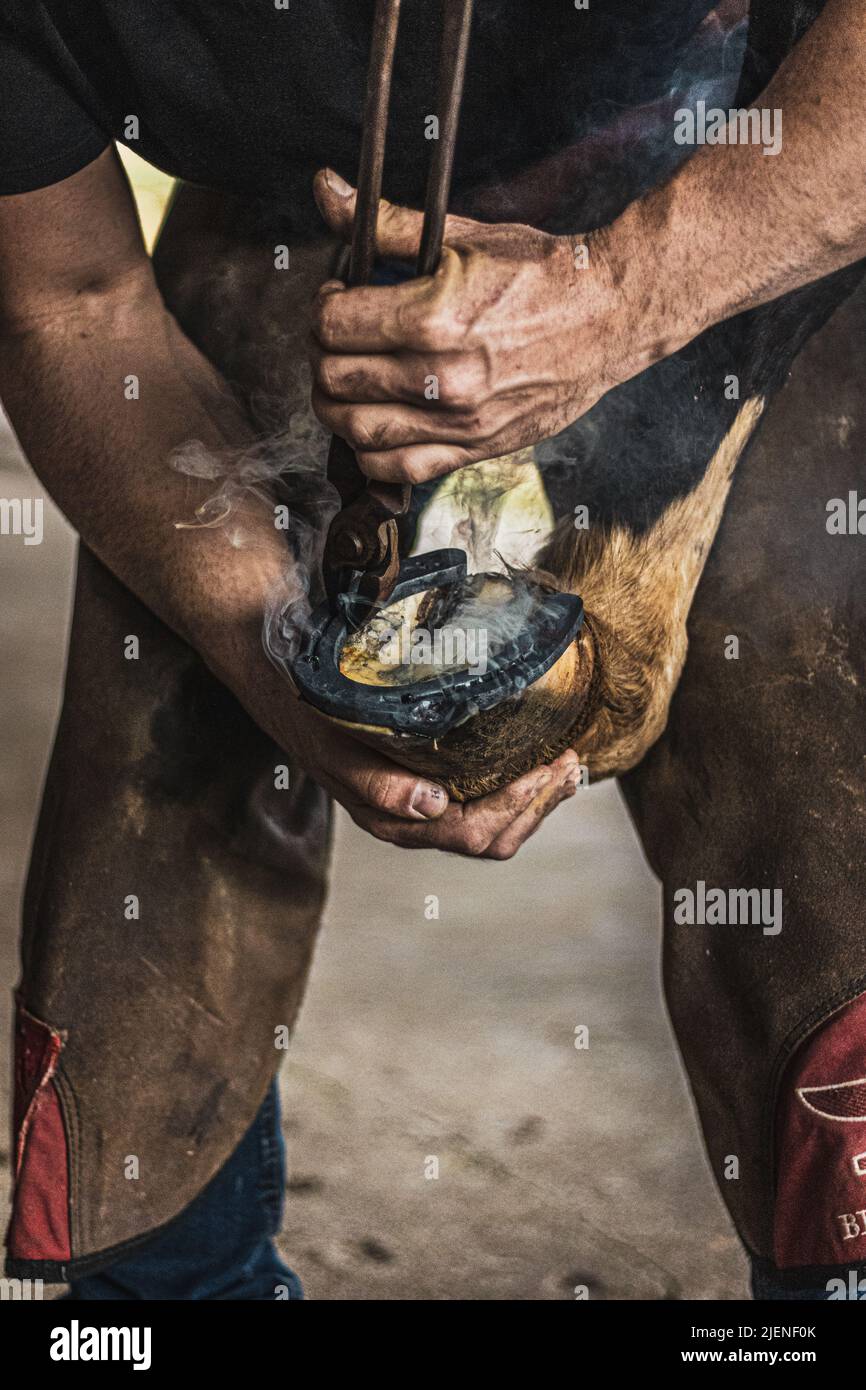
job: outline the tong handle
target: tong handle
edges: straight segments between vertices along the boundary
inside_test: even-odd
[[[347,566],[375,578],[372,585],[380,602],[389,597],[399,569],[397,519],[410,510],[412,489],[410,484],[368,483],[349,444],[335,435],[330,447],[326,474],[341,498],[341,511],[332,522],[325,549],[326,582],[333,607],[337,601],[339,584]],[[376,0],[368,75],[355,216],[347,282],[350,288],[369,284],[375,266],[378,208],[381,195],[386,133],[401,0]],[[438,83],[439,137],[434,146],[428,178],[417,270],[418,277],[434,274],[441,259],[474,0],[445,0]]]
[[[438,268],[441,258],[466,66],[474,0],[444,0],[444,15],[438,84],[437,106],[439,121],[439,137],[434,146],[427,184],[424,219],[417,268],[418,277],[432,276]]]
[[[346,282],[352,288],[368,284],[372,278],[376,254],[376,235],[393,67],[401,5],[401,0],[376,0],[365,99],[354,224]],[[331,441],[327,464],[327,477],[339,494],[342,509],[349,507],[365,492],[366,479],[349,444],[337,435]],[[333,559],[330,533],[325,560]]]
[[[376,254],[376,233],[383,169],[394,60],[401,5],[401,0],[376,0],[365,99],[354,224],[347,284],[351,288],[369,284],[372,278]]]

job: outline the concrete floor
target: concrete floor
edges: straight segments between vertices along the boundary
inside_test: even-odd
[[[509,864],[478,864],[452,857],[400,852],[372,841],[340,814],[333,889],[306,1004],[282,1082],[290,1181],[281,1247],[315,1299],[571,1299],[580,1284],[596,1299],[728,1299],[746,1296],[744,1260],[706,1167],[695,1119],[661,1002],[659,984],[659,895],[615,787],[607,785],[579,792]],[[0,537],[0,885],[0,1029],[9,1038],[9,992],[14,982],[18,907],[39,790],[59,702],[74,538],[49,504],[43,545],[26,547],[19,537]],[[7,433],[0,433],[0,497],[42,495]],[[9,1153],[0,1154],[3,1205],[8,1197]],[[439,896],[439,920],[426,919],[425,898]],[[589,1027],[589,1049],[575,1049],[574,1030]],[[0,1106],[8,1105],[7,1066],[2,1066]]]

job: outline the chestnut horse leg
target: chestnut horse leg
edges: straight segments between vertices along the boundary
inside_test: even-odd
[[[672,501],[652,527],[640,534],[621,524],[576,531],[569,519],[561,523],[537,563],[553,576],[560,588],[582,595],[586,611],[585,658],[596,673],[595,694],[584,710],[569,739],[593,779],[634,767],[664,729],[670,700],[680,676],[687,649],[686,625],[692,600],[722,516],[735,469],[761,418],[765,402],[758,396],[743,404],[708,464],[702,480],[686,496]]]

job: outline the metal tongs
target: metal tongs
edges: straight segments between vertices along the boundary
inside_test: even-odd
[[[384,604],[392,594],[400,572],[398,519],[408,513],[411,503],[412,485],[390,484],[366,479],[349,444],[335,435],[330,446],[326,475],[338,492],[342,506],[331,522],[324,548],[323,575],[330,613],[342,612],[349,629],[359,626],[373,609]],[[372,281],[376,255],[376,235],[392,77],[401,0],[377,0],[367,83],[355,218],[347,278],[349,288],[367,285]],[[421,244],[416,268],[418,278],[433,275],[440,264],[474,0],[444,0],[438,88],[439,138],[434,144],[427,185]]]

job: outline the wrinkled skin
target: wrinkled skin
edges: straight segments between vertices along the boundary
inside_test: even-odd
[[[557,433],[591,406],[615,383],[604,359],[609,348],[602,331],[616,301],[599,246],[517,225],[494,226],[450,216],[440,268],[431,279],[414,279],[393,289],[374,285],[345,296],[345,285],[332,279],[321,286],[313,306],[314,407],[323,425],[351,443],[366,474],[382,480],[420,482],[481,459],[492,459]],[[386,203],[379,214],[378,246],[381,256],[411,262],[420,243],[421,213]],[[317,178],[317,195],[324,216],[343,237],[352,229],[354,193],[329,171]],[[579,270],[577,260],[581,245],[591,258],[592,270]],[[424,393],[435,376],[438,400]]]
[[[620,345],[610,339],[618,299],[604,257],[602,238],[556,237],[531,227],[511,224],[492,226],[452,216],[446,226],[447,241],[438,272],[430,279],[411,280],[396,288],[366,287],[346,295],[341,281],[329,280],[320,288],[313,306],[314,409],[325,426],[351,443],[366,474],[380,480],[422,482],[478,460],[493,458],[558,433],[623,377]],[[417,212],[384,203],[379,213],[378,240],[380,256],[409,262],[417,255],[423,217]],[[350,235],[356,195],[337,176],[326,170],[317,177],[317,195],[323,214],[337,234]],[[430,399],[429,378],[435,378],[438,397]]]

